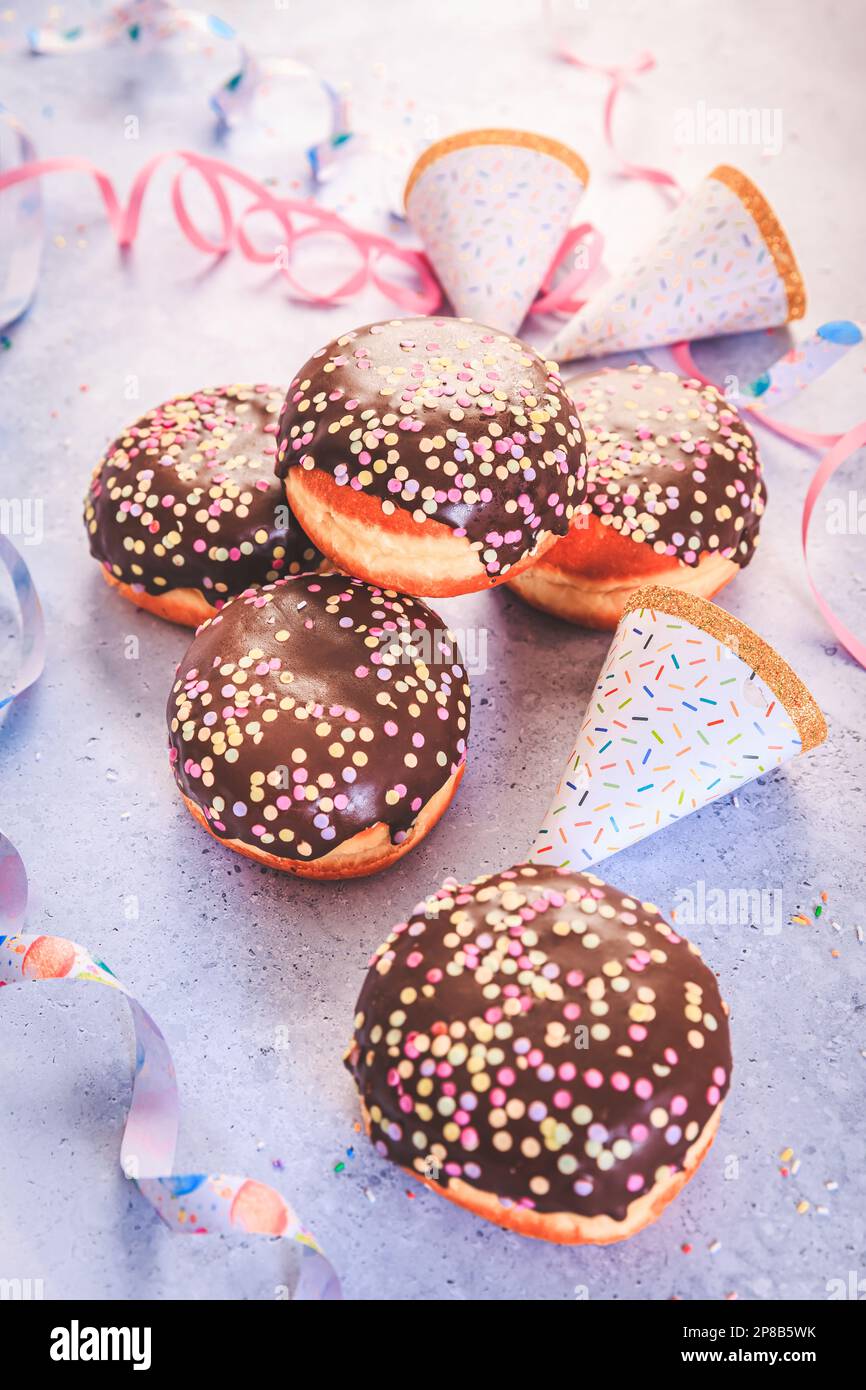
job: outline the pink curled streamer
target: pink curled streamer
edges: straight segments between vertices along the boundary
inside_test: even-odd
[[[866,444],[866,419],[845,432],[834,434],[815,433],[778,420],[746,402],[742,408],[748,410],[757,422],[796,445],[818,451],[826,449],[811,480],[804,500],[801,524],[801,540],[806,576],[816,603],[826,623],[838,641],[861,666],[866,670],[866,646],[835,613],[819,589],[810,570],[807,544],[810,525],[816,503],[826,484],[840,466]],[[670,349],[676,364],[684,373],[706,385],[716,385],[697,368],[688,343],[679,343]]]
[[[634,163],[621,154],[616,145],[613,130],[614,113],[620,94],[633,78],[639,77],[655,68],[657,59],[649,52],[643,52],[629,65],[608,65],[593,63],[581,58],[556,31],[550,0],[546,0],[545,9],[548,26],[553,36],[552,41],[554,51],[561,60],[582,71],[598,74],[607,78],[610,85],[605,99],[603,111],[603,131],[608,147],[618,163],[620,177],[643,181],[656,186],[671,203],[677,203],[685,196],[680,184],[672,174],[662,169]]]
[[[145,163],[135,177],[126,205],[122,203],[108,174],[82,157],[62,157],[31,161],[0,173],[0,191],[58,172],[82,172],[94,179],[119,248],[131,248],[138,234],[144,198],[151,181],[159,167],[170,160],[181,159],[184,165],[172,175],[170,198],[177,224],[188,242],[200,252],[219,257],[236,248],[248,262],[279,268],[295,298],[322,308],[344,302],[371,284],[406,314],[431,315],[441,303],[442,291],[424,252],[401,245],[389,237],[360,229],[312,201],[277,197],[262,183],[225,161],[178,148],[158,154]],[[600,266],[603,238],[591,224],[583,224],[566,233],[530,313],[575,312],[583,302],[575,296],[581,285]],[[322,235],[342,237],[358,255],[358,266],[334,289],[325,293],[302,284],[291,269],[292,254],[303,241]],[[185,183],[191,171],[199,175],[212,196],[220,228],[217,234],[208,234],[196,224],[188,207]],[[284,239],[278,249],[257,247],[246,227],[249,220],[265,214],[275,218]],[[419,289],[412,289],[381,273],[381,263],[390,259],[408,268],[419,280]],[[566,258],[573,255],[579,243],[587,247],[586,265],[577,267],[553,286],[554,277]],[[252,201],[235,217],[225,183],[251,194]],[[285,253],[276,264],[275,249]]]
[[[98,188],[110,226],[120,249],[130,248],[137,238],[145,195],[157,170],[166,162],[179,159],[184,163],[172,176],[170,198],[177,224],[188,242],[200,252],[219,258],[236,248],[248,262],[279,268],[296,300],[322,307],[340,304],[363,290],[368,282],[406,314],[431,315],[441,303],[442,291],[424,252],[400,244],[386,236],[360,229],[312,201],[278,197],[259,181],[225,161],[184,149],[161,152],[145,163],[135,177],[126,204],[121,201],[108,174],[82,157],[58,157],[31,161],[0,173],[0,191],[55,173],[74,172],[89,174]],[[583,302],[575,296],[581,285],[600,266],[603,238],[591,224],[583,224],[566,233],[530,313],[575,312]],[[292,254],[304,241],[321,235],[342,237],[358,255],[358,265],[335,289],[325,292],[303,285],[291,269]],[[212,197],[220,231],[207,234],[193,219],[184,188],[191,171],[200,176]],[[257,247],[246,227],[249,220],[267,214],[277,221],[283,240],[279,247]],[[406,267],[416,276],[420,286],[414,290],[381,273],[381,264],[390,259]],[[581,243],[587,247],[586,265],[578,266],[553,285],[558,269]],[[253,200],[235,217],[226,184],[248,193]],[[277,263],[274,251],[284,253]]]
[[[601,267],[604,239],[599,230],[588,222],[570,229],[566,234],[540,288],[539,296],[529,310],[531,315],[558,312],[570,314],[578,312],[586,300],[575,297],[582,286]],[[559,268],[568,257],[574,255],[579,245],[587,249],[587,262],[585,266],[577,266],[554,286],[554,279]]]
[[[311,201],[278,197],[263,184],[223,160],[180,149],[159,153],[142,166],[135,178],[126,204],[122,203],[108,174],[80,156],[35,160],[0,173],[0,191],[57,172],[83,172],[94,179],[119,248],[131,247],[137,237],[145,193],[157,169],[167,161],[179,159],[184,162],[171,181],[171,203],[180,229],[195,249],[219,257],[236,247],[246,259],[275,266],[274,248],[264,251],[255,247],[243,224],[253,215],[267,213],[277,221],[283,240],[284,259],[277,265],[297,299],[321,306],[337,304],[361,290],[369,282],[407,314],[432,314],[441,301],[441,290],[425,256],[420,251],[400,245],[387,237],[359,229]],[[326,293],[303,286],[291,269],[292,254],[299,243],[318,233],[342,237],[358,254],[359,266],[334,290]],[[193,221],[184,192],[184,181],[192,170],[200,176],[212,196],[221,229],[216,236],[207,234]],[[407,267],[418,278],[419,289],[409,288],[381,273],[381,262],[390,259]],[[225,184],[243,190],[255,200],[235,219]]]

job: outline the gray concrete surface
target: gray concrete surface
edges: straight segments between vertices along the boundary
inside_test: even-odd
[[[278,281],[232,257],[214,267],[183,243],[171,222],[165,178],[149,192],[140,247],[120,261],[90,184],[71,174],[47,183],[50,230],[38,300],[0,355],[0,492],[45,501],[45,541],[26,550],[47,609],[51,650],[44,680],[10,712],[0,733],[0,823],[25,854],[34,886],[31,926],[85,940],[149,1004],[174,1049],[184,1106],[179,1162],[277,1180],[327,1247],[351,1297],[370,1299],[824,1298],[830,1280],[864,1276],[864,1012],[863,791],[866,676],[836,647],[809,595],[799,548],[799,517],[813,456],[763,436],[770,502],[759,557],[724,596],[731,610],[770,637],[809,682],[828,716],[831,740],[817,752],[608,862],[606,878],[665,907],[688,885],[774,889],[784,923],[695,929],[731,1003],[736,1072],[719,1138],[700,1174],[658,1224],[625,1246],[575,1251],[520,1241],[407,1186],[357,1136],[353,1087],[340,1062],[366,960],[394,920],[449,873],[467,878],[521,859],[606,650],[606,640],[543,619],[503,592],[439,605],[453,623],[487,628],[489,669],[476,677],[468,775],[453,810],[418,851],[381,879],[320,886],[284,880],[221,850],[195,827],[175,795],[164,752],[163,704],[187,637],[111,597],[87,553],[79,506],[92,462],[128,418],[173,393],[223,379],[288,380],[299,361],[334,332],[393,312],[374,291],[330,312],[291,304]],[[862,258],[863,13],[854,2],[710,5],[617,3],[575,9],[576,43],[590,59],[609,61],[652,48],[660,66],[622,101],[616,133],[633,158],[670,165],[687,184],[725,158],[759,178],[787,222],[812,294],[808,323],[864,313]],[[166,1233],[118,1172],[117,1157],[129,1086],[131,1035],[122,1003],[95,990],[4,990],[0,1058],[0,1277],[42,1278],[47,1296],[270,1298],[283,1277],[282,1251],[271,1242],[187,1242]],[[535,4],[340,4],[219,5],[259,49],[317,61],[335,80],[347,80],[367,141],[328,188],[324,199],[364,226],[384,227],[387,196],[412,148],[460,126],[505,122],[539,128],[575,144],[594,170],[582,212],[606,230],[610,265],[662,214],[657,194],[613,179],[600,135],[601,80],[550,63]],[[30,127],[43,154],[85,154],[126,186],[144,158],[170,145],[215,149],[204,93],[232,64],[185,60],[183,44],[143,59],[130,52],[32,61],[19,55],[21,26],[44,8],[26,5],[0,24],[0,96]],[[313,89],[259,127],[238,131],[220,151],[286,192],[302,174],[298,150],[316,131]],[[700,102],[782,111],[781,151],[674,146],[675,109]],[[864,631],[864,537],[829,535],[822,505],[815,520],[814,569],[849,622]],[[864,416],[863,356],[824,380],[786,418],[828,431]],[[710,372],[750,377],[784,348],[781,334],[703,346],[697,356]],[[840,472],[827,497],[861,489],[862,456]],[[830,901],[818,924],[787,926],[825,890]],[[778,1155],[788,1145],[802,1166],[784,1179]],[[124,139],[124,116],[138,116],[140,139]],[[3,669],[13,666],[13,641],[2,642]]]

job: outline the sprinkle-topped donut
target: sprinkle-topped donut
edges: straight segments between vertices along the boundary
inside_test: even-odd
[[[471,694],[456,642],[439,618],[424,603],[338,575],[308,575],[245,591],[200,628],[180,665],[167,708],[171,760],[177,782],[191,812],[221,841],[274,867],[318,877],[339,877],[384,867],[418,842],[446,807],[464,769]]]
[[[656,907],[623,894],[592,875],[526,864],[459,886],[448,884],[397,927],[374,955],[358,1001],[355,1038],[346,1060],[358,1087],[371,1136],[378,1151],[456,1202],[519,1232],[567,1243],[620,1240],[650,1222],[693,1172],[712,1140],[732,1072],[727,1016],[714,975],[702,961],[699,951],[664,921]]]
[[[739,415],[715,387],[643,364],[625,368],[605,371],[568,382],[586,432],[588,464],[587,491],[581,512],[594,512],[602,521],[633,541],[650,545],[656,553],[696,567],[703,552],[716,552],[744,567],[752,558],[767,497],[754,439]]]
[[[147,413],[116,439],[94,471],[84,508],[92,555],[101,561],[106,577],[135,602],[177,620],[197,623],[221,607],[228,597],[251,585],[319,567],[323,559],[293,517],[273,473],[282,391],[276,387],[231,385],[176,398]]]
[[[611,369],[568,381],[586,431],[587,490],[568,535],[556,543],[533,568],[512,578],[513,587],[534,606],[587,627],[614,629],[631,594],[645,583],[661,583],[708,599],[718,592],[752,560],[767,497],[755,441],[740,417],[716,388],[641,364],[622,369]]]
[[[446,594],[490,586],[527,565],[566,532],[584,489],[584,448],[580,422],[555,367],[518,339],[465,319],[415,318],[373,324],[345,334],[312,356],[290,385],[281,419],[277,473],[286,479],[287,494],[302,523],[339,568],[415,592]]]

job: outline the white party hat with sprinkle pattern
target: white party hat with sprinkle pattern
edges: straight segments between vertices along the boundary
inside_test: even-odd
[[[615,276],[557,333],[545,354],[560,362],[687,341],[698,338],[772,328],[804,316],[806,290],[787,237],[766,198],[744,174],[729,166],[719,166],[673,211],[656,241],[621,273]]]
[[[584,161],[564,143],[524,131],[490,129],[460,133],[431,145],[416,162],[408,177],[405,193],[406,212],[457,316],[465,316],[512,334],[518,330],[549,269],[589,179]]]
[[[581,870],[634,843],[824,741],[827,731],[824,717],[807,688],[775,650],[743,623],[707,600],[670,588],[648,585],[629,598],[564,771],[529,858]]]

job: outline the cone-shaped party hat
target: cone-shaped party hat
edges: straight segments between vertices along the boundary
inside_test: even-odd
[[[669,588],[647,585],[632,596],[621,619],[565,769],[529,858],[581,870],[632,844],[825,740],[825,719],[808,690],[777,652],[744,624],[710,601]]]
[[[458,317],[466,316],[512,334],[518,330],[551,265],[589,178],[584,161],[566,145],[540,135],[521,131],[490,129],[460,133],[433,144],[421,155],[408,176],[405,193],[406,212]]]
[[[621,273],[615,276],[557,333],[546,353],[559,361],[641,349],[698,338],[769,328],[803,317],[805,309],[805,289],[794,255],[776,216],[762,194],[744,174],[729,166],[719,166],[674,210],[657,239]]]

